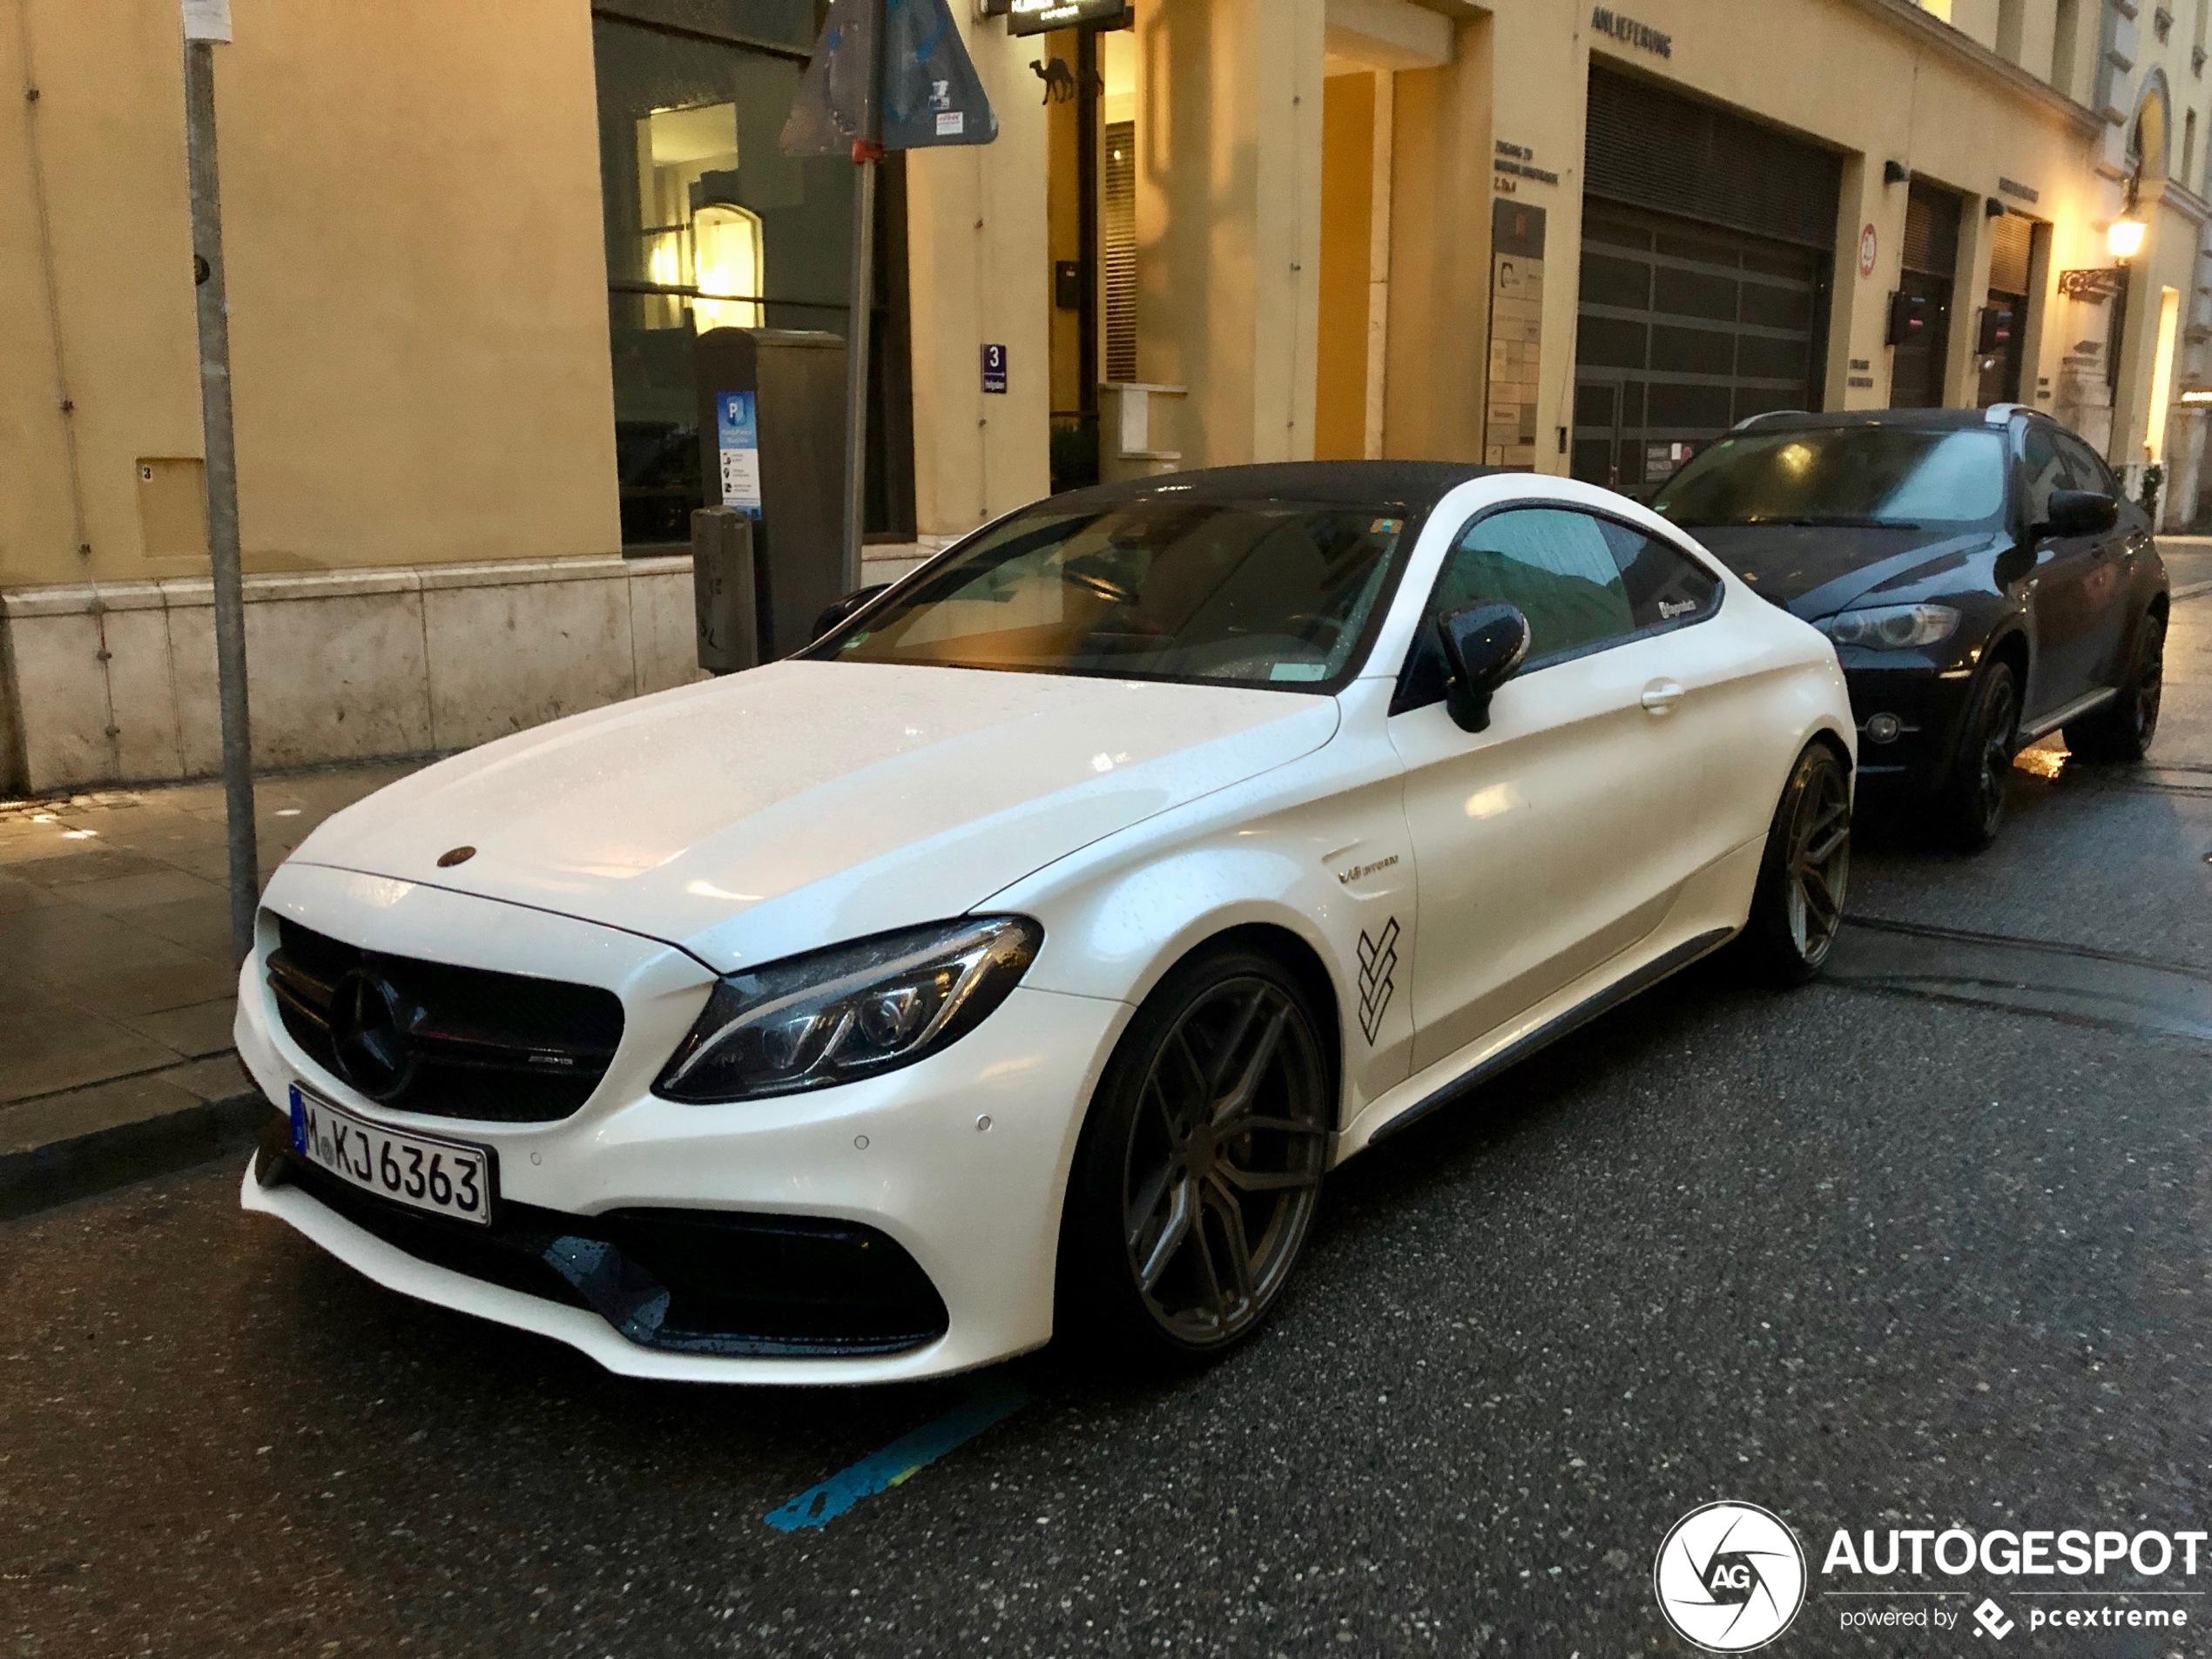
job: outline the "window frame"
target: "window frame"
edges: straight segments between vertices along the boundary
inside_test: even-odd
[[[1692,614],[1644,625],[1623,633],[1525,659],[1510,678],[1514,679],[1617,648],[1704,624],[1720,616],[1728,593],[1727,574],[1710,558],[1617,513],[1591,505],[1554,498],[1524,498],[1494,503],[1474,513],[1452,535],[1415,618],[1413,632],[1399,670],[1387,718],[1443,702],[1444,692],[1425,695],[1412,685],[1412,678],[1434,619],[1432,610],[1446,577],[1449,563],[1462,540],[1486,519],[1516,511],[1564,510],[1615,525],[1665,546],[1714,577],[1716,585],[1713,603]]]

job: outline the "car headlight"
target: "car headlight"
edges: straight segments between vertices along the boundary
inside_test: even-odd
[[[995,1009],[1022,978],[1042,941],[1042,928],[1026,917],[963,918],[876,936],[723,976],[701,1015],[655,1084],[655,1092],[671,1100],[704,1104],[766,1097],[842,1083],[914,1062],[957,1040]]]
[[[1899,650],[1933,644],[1949,637],[1959,624],[1960,613],[1957,609],[1941,604],[1925,604],[1845,610],[1817,624],[1838,644],[1876,650]]]

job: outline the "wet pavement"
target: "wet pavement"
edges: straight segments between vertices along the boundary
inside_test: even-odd
[[[1895,844],[1861,855],[1851,934],[1831,980],[1788,995],[1749,988],[1723,959],[1699,966],[1332,1177],[1302,1277],[1262,1341],[1208,1372],[1155,1385],[1104,1380],[1052,1350],[970,1380],[894,1389],[777,1393],[624,1383],[556,1345],[430,1309],[373,1287],[273,1223],[238,1213],[234,1168],[193,1171],[0,1228],[0,1653],[17,1656],[1383,1653],[1615,1655],[1685,1651],[1652,1604],[1651,1553],[1677,1516],[1718,1496],[1777,1510],[1816,1553],[1837,1527],[2206,1527],[2212,1507],[2212,597],[2176,607],[2165,735],[2143,772],[2076,768],[2047,747],[2018,772],[2005,840],[1973,861]],[[978,1401],[980,1388],[1028,1403],[817,1527],[769,1524],[794,1498]],[[1958,1652],[1990,1644],[1846,1634],[1818,1594],[1774,1652]],[[2150,1656],[2202,1650],[2199,1635],[2033,1636],[2022,1629],[2002,1650]]]

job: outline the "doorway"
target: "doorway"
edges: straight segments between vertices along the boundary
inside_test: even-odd
[[[1054,492],[1084,487],[1100,481],[1100,383],[1135,379],[1135,41],[1132,14],[1125,12],[1117,21],[1035,36],[1038,55],[1029,63],[1047,111],[1049,285],[1050,301],[1050,475]]]
[[[1992,248],[1988,288],[1979,326],[1978,403],[1983,406],[2019,401],[2035,226],[2031,220],[2009,212],[1990,221]]]
[[[1945,403],[1951,319],[1963,199],[1951,191],[1915,179],[1909,187],[1899,285],[1898,327],[1894,344],[1890,404],[1895,408],[1941,408]]]

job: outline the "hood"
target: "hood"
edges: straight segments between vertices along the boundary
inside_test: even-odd
[[[335,815],[307,838],[295,859],[555,911],[683,946],[721,971],[833,941],[960,914],[1018,879],[1098,839],[1319,748],[1336,731],[1333,698],[1263,690],[899,665],[788,661],[559,720],[430,766]],[[441,869],[439,855],[465,845],[477,849],[466,861]]]
[[[1832,614],[1876,587],[1909,579],[1919,580],[1965,564],[1969,556],[1988,548],[1993,537],[1986,529],[1969,531],[1771,525],[1715,525],[1689,529],[1697,541],[1770,601],[1808,620]]]

